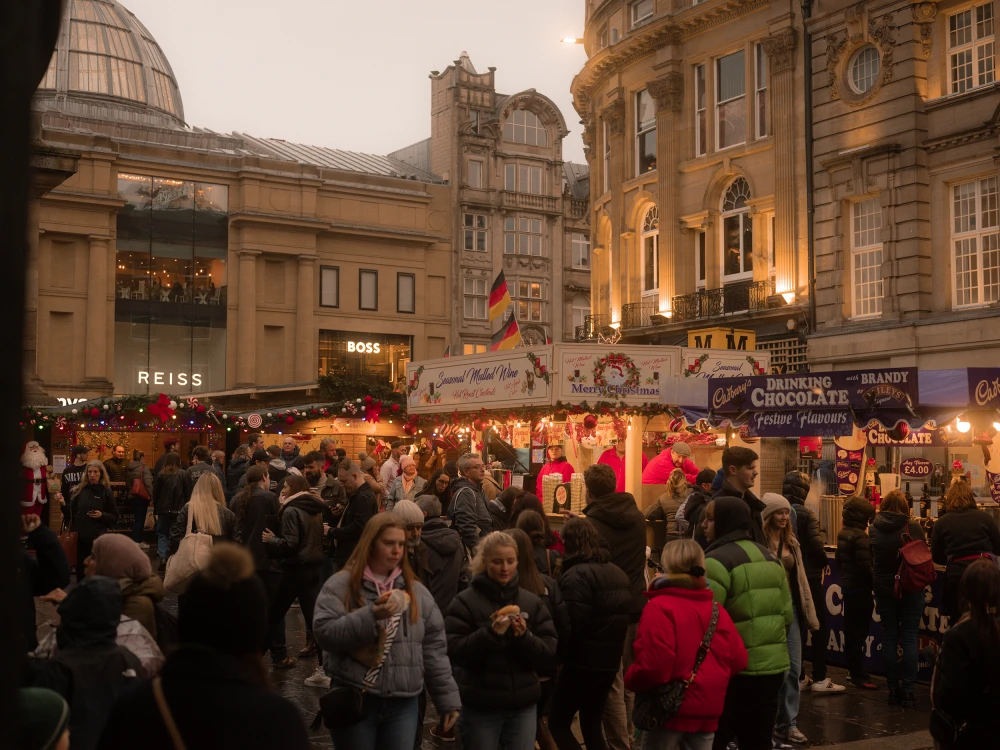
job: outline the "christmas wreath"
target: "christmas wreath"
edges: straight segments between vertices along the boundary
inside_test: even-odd
[[[630,357],[623,353],[617,353],[611,352],[596,363],[593,373],[594,377],[594,384],[601,389],[602,394],[609,395],[613,393],[609,386],[606,374],[608,370],[617,371],[623,376],[624,382],[616,388],[626,391],[638,388],[640,381],[640,372]]]

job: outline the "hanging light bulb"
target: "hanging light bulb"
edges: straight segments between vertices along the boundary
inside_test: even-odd
[[[968,432],[971,428],[971,423],[965,420],[964,415],[958,418],[956,426],[959,432],[964,434]]]

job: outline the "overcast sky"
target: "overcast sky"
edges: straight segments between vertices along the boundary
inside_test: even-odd
[[[507,95],[532,87],[551,98],[560,108],[571,132],[564,142],[564,160],[583,162],[581,127],[569,93],[570,82],[586,60],[582,45],[561,44],[561,37],[583,35],[584,0],[503,0],[491,3],[460,0],[152,0],[120,0],[146,25],[166,54],[178,79],[187,123],[223,132],[241,131],[260,136],[382,155],[430,136],[430,70],[443,70],[466,49],[479,73],[495,65],[497,90]]]

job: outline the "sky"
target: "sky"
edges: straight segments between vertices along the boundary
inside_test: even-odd
[[[479,73],[496,66],[496,90],[507,95],[532,87],[551,98],[561,110],[571,132],[564,142],[564,160],[584,162],[581,129],[568,88],[586,59],[582,46],[559,42],[565,36],[583,36],[584,0],[503,0],[491,3],[462,0],[144,0],[121,0],[144,24],[162,47],[177,76],[188,124],[223,132],[241,131],[257,136],[382,155],[430,136],[430,70],[442,71],[466,50]]]

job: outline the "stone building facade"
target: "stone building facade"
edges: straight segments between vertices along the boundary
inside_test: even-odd
[[[78,399],[109,394],[211,392],[260,389],[309,391],[323,372],[393,385],[404,379],[408,359],[442,356],[451,338],[452,239],[451,189],[429,173],[390,158],[301,145],[240,134],[220,134],[186,125],[178,86],[166,58],[148,30],[116,0],[77,0],[67,5],[59,45],[36,99],[34,162],[38,197],[31,214],[37,228],[30,251],[26,338],[29,400]]]
[[[496,92],[494,67],[480,74],[465,52],[443,71],[431,72],[431,137],[389,155],[430,172],[449,183],[453,208],[449,220],[457,243],[450,270],[456,281],[456,302],[451,311],[453,353],[474,353],[488,350],[492,333],[499,329],[502,321],[488,322],[488,295],[494,279],[503,270],[524,341],[537,344],[550,340],[572,340],[590,312],[590,228],[588,167],[562,161],[562,140],[570,133],[563,115],[550,99],[532,88],[509,96]]]
[[[814,71],[816,330],[809,340],[809,361],[824,370],[898,364],[933,369],[994,364],[1000,360],[1000,92],[996,76],[996,2],[915,2],[825,3],[809,23]]]
[[[804,367],[806,316],[809,295],[805,179],[802,20],[798,4],[779,0],[589,0],[586,4],[585,46],[589,59],[572,84],[575,106],[584,122],[587,159],[590,166],[593,234],[592,309],[586,332],[590,337],[617,328],[626,340],[669,344],[686,343],[689,330],[730,326],[754,331],[758,347],[770,349],[775,366],[792,371]]]

